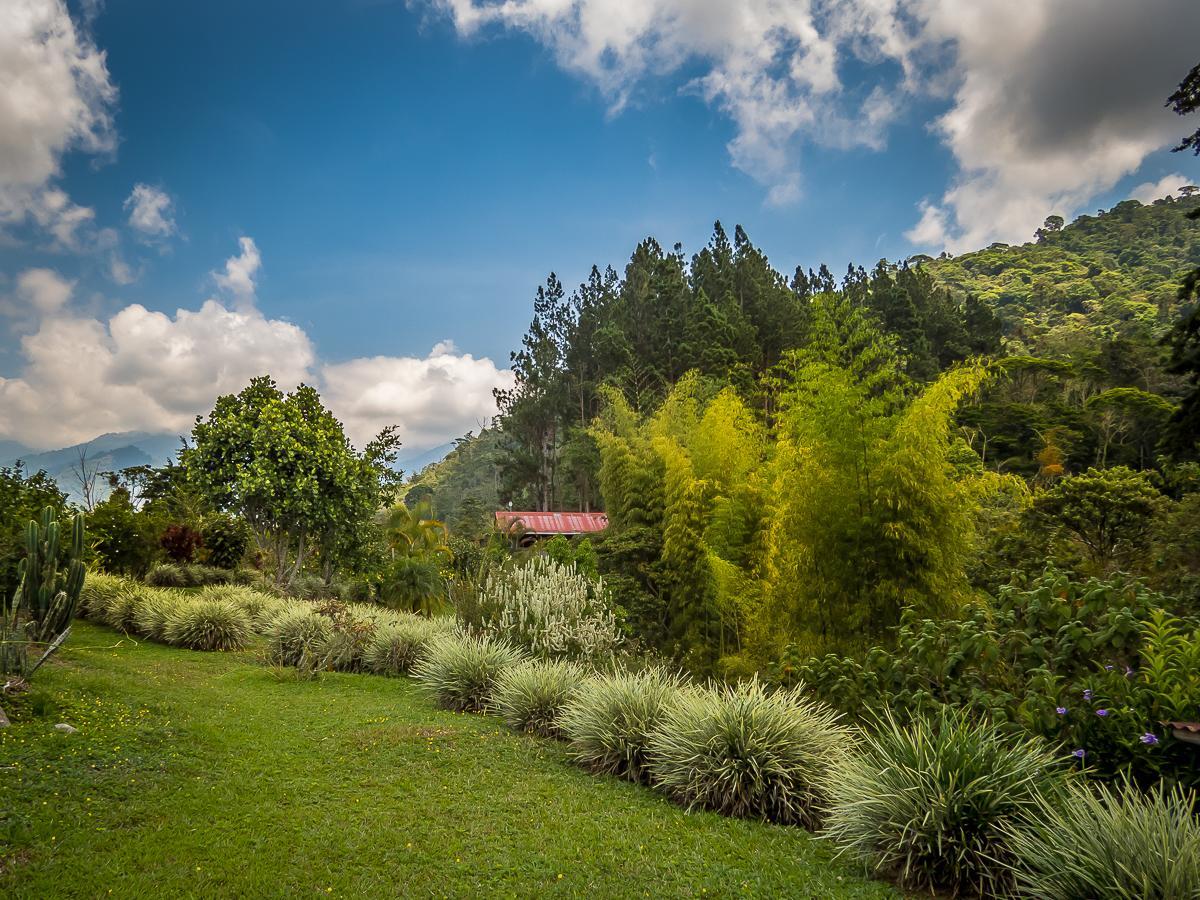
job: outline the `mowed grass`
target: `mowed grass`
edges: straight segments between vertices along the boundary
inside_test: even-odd
[[[587,773],[570,764],[560,744],[510,733],[497,718],[437,712],[408,680],[332,674],[318,681],[300,681],[258,664],[251,653],[201,653],[161,647],[80,622],[56,662],[39,671],[33,692],[5,702],[14,726],[0,730],[0,895],[13,897],[412,896],[653,896],[886,897],[894,891],[833,860],[828,846],[802,831],[683,811],[647,789]],[[55,732],[57,721],[75,725],[76,735]]]

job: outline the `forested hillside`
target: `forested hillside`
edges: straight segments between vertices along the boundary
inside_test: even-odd
[[[1166,337],[1182,314],[1179,283],[1200,260],[1200,229],[1186,217],[1200,199],[1190,196],[1143,205],[1133,200],[1067,225],[1052,215],[1028,244],[994,246],[963,256],[849,267],[839,280],[826,266],[783,274],[736,227],[731,241],[719,222],[708,245],[691,257],[649,239],[637,246],[623,272],[594,268],[588,280],[570,293],[553,274],[535,294],[533,322],[512,361],[517,385],[499,396],[498,427],[463,441],[452,455],[416,480],[409,498],[429,497],[437,514],[462,531],[483,529],[493,504],[532,509],[607,509],[612,525],[600,544],[600,563],[640,639],[687,659],[694,669],[760,667],[792,640],[815,649],[861,642],[898,624],[902,613],[942,613],[1048,559],[1090,575],[1131,568],[1180,593],[1195,590],[1194,561],[1178,539],[1195,517],[1193,449],[1167,453],[1161,439],[1187,385],[1169,370]],[[1104,502],[1120,497],[1121,534],[1098,540],[1087,534],[1087,498],[1056,495],[1085,487],[1085,473]]]

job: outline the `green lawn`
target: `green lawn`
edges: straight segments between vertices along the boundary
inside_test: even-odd
[[[16,897],[357,896],[670,896],[894,897],[892,890],[832,861],[827,846],[801,831],[684,812],[647,789],[588,774],[569,764],[561,745],[509,733],[496,719],[436,712],[407,680],[332,674],[319,681],[301,682],[258,665],[250,654],[198,654],[141,642],[80,622],[59,657],[38,674],[33,692],[5,703],[14,726],[0,730],[0,895]],[[78,727],[78,734],[63,735],[52,728],[62,720]]]

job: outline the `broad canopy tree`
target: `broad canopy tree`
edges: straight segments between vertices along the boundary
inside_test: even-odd
[[[339,421],[324,407],[316,390],[303,384],[286,395],[266,376],[256,378],[240,394],[221,396],[207,418],[198,417],[192,432],[193,445],[181,454],[189,479],[217,509],[238,514],[253,528],[259,548],[273,560],[276,583],[288,587],[310,559],[319,553],[327,564],[353,558],[377,510],[390,500],[397,477],[390,467],[399,444],[394,427],[386,428],[359,453],[352,448]]]

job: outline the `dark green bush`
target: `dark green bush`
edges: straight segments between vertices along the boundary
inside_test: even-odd
[[[226,515],[216,515],[207,521],[202,530],[203,543],[207,551],[207,559],[212,566],[223,569],[236,569],[243,559],[251,539],[250,529],[243,520]]]

